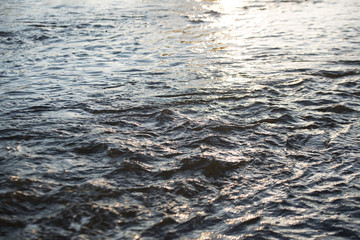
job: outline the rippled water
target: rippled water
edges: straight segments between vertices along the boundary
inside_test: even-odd
[[[360,2],[356,0],[337,1],[253,0],[234,1],[228,0],[79,0],[1,0],[0,8],[0,236],[6,239],[247,239],[359,239],[360,232]]]

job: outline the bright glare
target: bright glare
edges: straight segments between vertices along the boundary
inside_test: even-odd
[[[223,8],[227,8],[231,7],[235,5],[234,2],[236,1],[232,0],[220,0],[221,4],[225,7]]]

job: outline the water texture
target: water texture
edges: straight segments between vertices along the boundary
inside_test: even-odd
[[[286,0],[197,0],[1,0],[0,8],[0,238],[5,239],[352,239],[360,239],[360,2],[356,0]]]

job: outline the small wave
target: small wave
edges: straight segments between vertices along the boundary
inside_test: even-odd
[[[189,22],[193,24],[200,24],[206,22],[204,20],[200,19],[190,19]]]
[[[13,141],[11,140],[16,140],[20,141],[21,140],[28,141],[30,140],[39,138],[40,137],[36,135],[31,133],[25,132],[20,132],[19,134],[9,133],[6,132],[1,135],[0,136],[0,140],[8,140]],[[44,137],[43,135],[42,137]]]
[[[27,225],[26,221],[22,218],[14,216],[15,217],[0,216],[0,223],[2,227],[13,228],[23,228]],[[5,213],[5,211],[1,209],[1,212],[4,213]],[[0,235],[4,234],[4,232],[0,232]],[[8,232],[7,234],[9,234]]]
[[[133,159],[126,160],[120,163],[118,169],[111,173],[113,174],[121,172],[143,172],[143,173],[152,171],[151,170],[151,166],[140,161],[134,159],[138,159],[138,158],[134,156]]]
[[[223,133],[239,132],[254,128],[254,127],[258,125],[254,124],[241,125],[223,124],[217,124],[214,126],[210,126],[210,128],[211,130],[216,132]]]
[[[234,171],[239,168],[242,168],[246,163],[246,161],[229,162],[225,161],[217,160],[215,158],[211,157],[206,157],[198,156],[200,157],[187,158],[182,160],[181,163],[180,171],[189,171],[187,170],[193,171],[197,170],[203,171],[203,174],[207,177],[211,177],[215,178],[220,177],[226,175],[227,171]]]
[[[48,39],[51,39],[52,37],[48,35],[42,34],[44,35],[36,35],[32,37],[33,40],[38,41],[44,41]]]
[[[53,111],[59,110],[58,109],[54,107],[56,106],[48,106],[44,105],[40,105],[38,106],[32,106],[26,109],[27,111],[36,113],[37,112]]]
[[[305,134],[295,134],[290,136],[289,136],[286,142],[286,146],[291,149],[299,149],[303,147],[304,147],[311,137],[311,135]]]
[[[222,13],[214,10],[209,10],[211,11],[207,11],[204,13],[212,16],[220,16],[221,14]]]
[[[356,81],[345,81],[338,84],[347,88],[355,88],[357,87],[359,83]]]
[[[82,146],[78,146],[74,147],[73,151],[79,154],[88,155],[92,154],[101,153],[107,150],[108,149],[108,145],[107,144],[95,141],[92,141],[92,142],[84,144],[79,144]],[[74,143],[69,144],[72,145],[79,145],[75,143]]]
[[[171,122],[175,120],[175,115],[173,111],[169,109],[164,109],[159,112],[161,113],[157,113],[155,117],[156,121],[160,124],[163,124]]]
[[[355,112],[355,110],[351,108],[344,105],[338,104],[336,105],[331,106],[327,107],[320,108],[316,109],[321,112],[329,112],[342,114],[346,114]]]
[[[358,70],[353,70],[335,71],[322,70],[314,73],[311,74],[315,76],[320,76],[333,79],[349,76],[359,75],[360,73],[360,71]]]
[[[317,100],[299,100],[295,101],[295,103],[305,106],[314,106],[325,105],[338,103],[336,101],[329,99],[319,99]]]
[[[154,225],[145,230],[141,235],[143,237],[157,238],[160,239],[165,235],[165,238],[167,238],[165,233],[170,231],[170,230],[173,226],[177,224],[177,220],[176,222],[173,218],[167,217],[166,217],[159,222],[154,224]]]
[[[188,235],[190,239],[196,238],[190,234],[193,230],[198,229],[202,229],[204,230],[215,225],[216,224],[220,222],[220,220],[216,218],[210,216],[198,214],[185,221],[180,223],[173,227],[170,231],[166,232],[161,236],[164,236],[166,240],[167,239],[176,239],[184,237],[184,233],[188,233],[185,235]]]
[[[125,121],[127,120],[111,119],[107,118],[103,120],[102,123],[107,125],[123,127],[139,127],[140,125],[135,122]]]
[[[253,225],[254,225],[258,226],[260,221],[261,221],[261,217],[258,216],[254,216],[244,220],[239,223],[235,224],[228,229],[225,233],[228,235],[237,235],[243,233],[245,229]]]
[[[214,147],[230,149],[228,148],[233,148],[237,145],[234,143],[224,139],[223,137],[217,136],[208,136],[204,138],[196,141],[190,142],[192,143],[185,145],[188,147],[194,148],[196,147],[200,147],[201,145],[205,145]]]
[[[289,114],[285,114],[277,118],[268,118],[257,121],[254,123],[262,123],[279,124],[286,124],[298,122],[297,121],[294,117]]]
[[[356,65],[356,66],[360,65],[360,60],[339,60],[341,61],[336,61],[332,63],[338,64],[349,65]]]
[[[4,38],[8,38],[14,36],[14,33],[12,32],[8,32],[0,31],[0,37]]]

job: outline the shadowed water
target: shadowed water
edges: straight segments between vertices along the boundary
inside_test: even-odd
[[[331,0],[316,1],[248,0],[241,1],[219,0],[86,0],[74,1],[2,0],[0,7],[0,238],[8,239],[357,239],[360,235],[360,14],[360,2],[356,0],[339,1]]]

